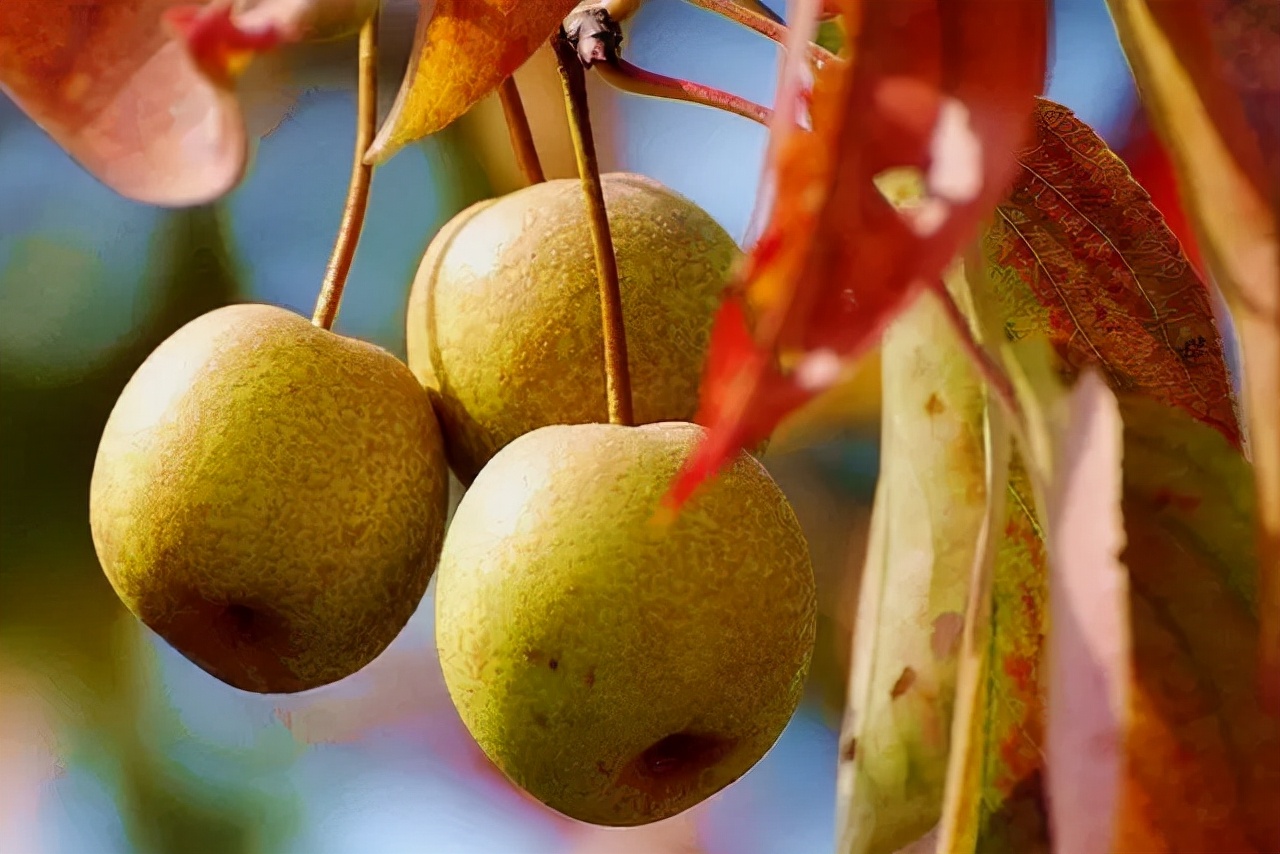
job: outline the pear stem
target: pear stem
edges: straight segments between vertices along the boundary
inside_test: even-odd
[[[614,424],[632,425],[634,421],[627,351],[618,272],[600,177],[589,113],[584,68],[576,46],[562,28],[549,40],[556,55],[565,97],[571,135],[588,212],[600,294],[609,421]]]
[[[544,175],[529,121],[513,74],[502,81],[498,91],[517,164],[527,183],[531,185],[545,181]]]
[[[605,81],[616,89],[638,95],[689,102],[729,112],[767,126],[772,116],[772,110],[736,95],[708,86],[682,79],[665,76],[640,67],[620,58],[614,58],[609,61],[594,63],[593,68]]]
[[[354,160],[341,222],[313,315],[312,322],[323,329],[330,329],[337,316],[345,284],[353,262],[365,217],[373,167],[364,163],[364,156],[377,131],[377,44],[379,16],[376,8],[360,29],[358,53],[357,116]]]

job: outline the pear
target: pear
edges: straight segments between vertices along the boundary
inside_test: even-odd
[[[758,461],[742,452],[722,475],[704,486],[668,528],[658,527],[653,517],[674,474],[705,431],[690,423],[662,423],[636,427],[603,424],[548,426],[516,439],[494,457],[462,498],[448,532],[437,575],[435,632],[445,683],[463,721],[484,752],[511,780],[547,805],[577,820],[624,827],[660,820],[685,810],[738,779],[771,748],[798,706],[810,662],[816,630],[815,583],[806,541],[786,498]]]
[[[409,365],[433,396],[445,436],[449,462],[465,485],[496,452],[517,437],[542,426],[607,421],[601,313],[590,228],[579,180],[547,181],[468,208],[445,225],[430,244],[413,283],[407,311],[407,353]],[[601,176],[619,274],[635,419],[639,423],[693,419],[697,411],[699,386],[713,319],[730,267],[741,252],[733,240],[705,210],[653,180],[636,174],[610,173]]]
[[[204,670],[235,687],[261,693],[295,692],[337,681],[368,664],[396,637],[419,604],[438,558],[445,522],[447,471],[439,429],[428,398],[406,366],[377,346],[333,334],[280,307],[238,304],[205,314],[181,328],[150,355],[127,384],[109,417],[99,446],[91,484],[90,511],[93,540],[104,572],[121,600],[139,619]]]

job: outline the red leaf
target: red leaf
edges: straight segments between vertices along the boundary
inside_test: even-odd
[[[253,57],[295,37],[271,21],[254,27],[237,20],[229,2],[215,2],[209,5],[191,4],[176,6],[165,11],[163,18],[165,23],[183,42],[192,59],[203,74],[218,85],[228,88]]]
[[[241,109],[232,87],[236,77],[253,57],[288,41],[314,36],[312,22],[352,4],[356,0],[265,0],[241,15],[228,0],[207,3],[176,0],[3,0],[0,4],[0,89],[90,173],[123,196],[154,205],[183,206],[205,203],[226,194],[242,177],[247,157],[247,140]]]
[[[805,51],[794,51],[778,95],[779,107],[772,130],[770,174],[777,193],[762,234],[726,298],[740,309],[721,311],[713,331],[698,419],[710,432],[674,485],[667,504],[675,508],[737,451],[767,437],[783,417],[835,383],[847,367],[875,345],[886,325],[924,288],[936,286],[941,272],[1007,190],[1045,72],[1047,11],[1044,2],[991,0],[904,0],[894,3],[842,1],[837,4],[846,22],[852,56],[817,68],[810,100],[811,131],[790,121],[788,88],[800,74]],[[917,167],[925,176],[927,199],[910,212],[897,212],[876,189],[872,179],[891,167]],[[811,31],[815,6],[809,5],[810,20],[792,20],[799,31]]]

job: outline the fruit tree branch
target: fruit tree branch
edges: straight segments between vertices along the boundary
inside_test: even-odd
[[[770,109],[738,96],[707,86],[678,78],[668,77],[639,67],[621,58],[596,63],[593,67],[607,83],[620,90],[640,95],[694,103],[730,112],[767,126],[772,116]]]
[[[690,4],[704,9],[750,29],[772,40],[780,45],[786,45],[788,38],[788,29],[786,25],[756,11],[734,0],[685,0]],[[809,46],[811,57],[815,60],[824,63],[835,58],[828,50],[812,42]]]
[[[506,78],[499,87],[499,94],[517,163],[527,183],[531,185],[543,182],[545,179],[531,129],[515,79],[513,75]]]
[[[341,222],[312,319],[316,326],[329,330],[336,318],[347,278],[355,255],[366,212],[373,167],[364,163],[364,156],[377,131],[377,42],[379,15],[376,8],[362,26],[359,36],[358,61],[357,122],[354,161]]]
[[[590,221],[601,303],[607,396],[610,423],[629,425],[633,423],[632,399],[618,271],[604,199],[590,121],[584,70],[576,37],[562,29],[549,40],[557,58],[569,117],[569,124]]]

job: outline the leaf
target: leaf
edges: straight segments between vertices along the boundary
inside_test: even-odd
[[[839,850],[847,854],[896,851],[929,831],[938,821],[945,779],[958,656],[975,547],[973,534],[982,524],[987,504],[983,422],[986,396],[942,308],[931,294],[902,313],[885,333],[882,365],[884,390],[881,466],[872,519],[872,536],[863,574],[853,651],[854,662],[841,741],[844,746],[838,784]]]
[[[124,197],[154,205],[184,207],[212,202],[233,188],[244,174],[248,154],[245,110],[253,120],[277,93],[262,93],[264,81],[280,89],[288,88],[279,77],[253,80],[238,93],[239,78],[255,58],[296,41],[329,37],[373,10],[375,0],[261,0],[236,5],[234,0],[50,0],[14,0],[0,5],[0,89],[90,173]]]
[[[1120,397],[1126,421],[1125,514],[1129,545],[1122,557],[1128,565],[1133,596],[1130,605],[1134,654],[1131,723],[1127,736],[1127,771],[1124,810],[1113,850],[1211,850],[1261,852],[1280,850],[1280,822],[1275,821],[1274,804],[1280,801],[1280,721],[1264,712],[1255,689],[1253,658],[1259,629],[1257,605],[1258,562],[1250,532],[1255,514],[1251,468],[1240,452],[1218,433],[1152,401]]]
[[[436,0],[432,3],[422,0],[412,57],[394,104],[366,155],[366,163],[384,163],[404,146],[443,129],[496,88],[530,58],[538,47],[547,41],[576,5],[578,0]]]
[[[967,266],[983,337],[994,343],[1018,391],[1024,414],[1021,455],[1011,468],[1007,518],[992,574],[989,630],[977,633],[974,656],[963,659],[953,736],[953,764],[941,835],[941,852],[1027,852],[1047,849],[1043,786],[1045,670],[1040,664],[1048,622],[1047,557],[1041,515],[1055,474],[1060,474],[1057,376],[1074,377],[1081,369],[1097,367],[1109,381],[1130,391],[1120,394],[1124,413],[1142,406],[1193,414],[1199,430],[1230,450],[1240,437],[1230,403],[1230,382],[1205,291],[1145,196],[1094,134],[1058,106],[1043,100],[1037,110],[1037,140],[1019,159],[1027,165],[988,233],[983,256]],[[1204,501],[1203,517],[1188,522],[1199,532],[1219,530],[1240,540],[1239,500]],[[1184,471],[1186,458],[1153,459],[1151,451],[1136,445],[1127,431],[1125,456],[1134,470]],[[1153,487],[1163,514],[1190,513],[1178,490]],[[1183,349],[1165,344],[1166,334],[1176,341],[1205,338],[1200,357],[1187,362]],[[1103,335],[1095,309],[1098,304],[1112,313],[1134,315]],[[1237,576],[1253,565],[1236,553],[1221,563]],[[1235,476],[1211,468],[1200,473],[1207,485]],[[1169,422],[1168,415],[1150,421],[1156,426]],[[1130,345],[1117,347],[1117,331]],[[1128,491],[1134,479],[1126,470]]]
[[[162,26],[162,15],[180,3],[168,0],[7,0],[0,4],[0,88],[78,162],[102,182],[123,195],[149,204],[182,206],[203,203],[221,196],[239,180],[245,166],[246,138],[238,106],[232,91],[209,80]]]
[[[1114,389],[1138,391],[1182,408],[1238,443],[1240,436],[1221,338],[1214,322],[1208,292],[1145,191],[1133,181],[1125,165],[1092,130],[1066,108],[1041,98],[1035,113],[1035,144],[1018,156],[1020,173],[1007,200],[1000,204],[985,240],[991,283],[1001,307],[1004,335],[1015,342],[1030,334],[1046,333],[1071,374],[1087,365],[1097,366]]]
[[[1230,304],[1245,358],[1244,385],[1250,425],[1250,451],[1257,470],[1257,535],[1262,576],[1260,598],[1261,634],[1260,683],[1272,712],[1280,712],[1280,575],[1280,406],[1280,253],[1280,73],[1274,59],[1280,55],[1280,8],[1271,0],[1108,0],[1120,39],[1138,82],[1146,110],[1173,160],[1184,203],[1192,219],[1210,271]]]
[[[294,39],[306,41],[329,41],[356,34],[364,22],[377,10],[380,0],[241,0],[237,18],[246,26],[259,27],[268,24],[291,34]]]
[[[815,69],[812,91],[806,94],[813,130],[796,125],[794,92],[807,62],[806,52],[793,50],[776,101],[770,144],[768,221],[715,319],[698,417],[710,432],[673,484],[667,507],[678,507],[703,480],[715,474],[732,453],[766,438],[782,417],[837,382],[849,365],[875,346],[884,328],[922,290],[935,286],[943,270],[999,200],[1015,173],[1014,153],[1025,141],[1034,96],[1044,86],[1047,6],[1042,2],[904,0],[896,3],[845,1],[839,4],[850,37],[841,58]],[[872,183],[877,175],[894,167],[913,167],[924,172],[928,198],[912,211],[896,212]],[[793,33],[808,38],[815,26],[816,4],[809,4],[809,19],[792,18]]]
[[[1058,474],[1048,499],[1050,631],[1047,646],[1048,709],[1045,740],[1046,784],[1055,852],[1105,852],[1113,849],[1125,767],[1124,739],[1127,728],[1132,659],[1128,612],[1128,576],[1119,556],[1126,542],[1121,508],[1123,427],[1116,398],[1092,368],[1081,376],[1067,402],[1066,422],[1058,443]]]
[[[1046,629],[1047,589],[1047,556],[1028,472],[1016,454],[1009,464],[1004,506],[993,508],[1001,519],[988,588],[971,608],[975,614],[973,633],[965,639],[967,652],[962,659],[952,736],[952,749],[938,854],[1035,854],[1048,851],[1048,834],[1043,797],[1043,763],[1044,687],[1040,656]]]

